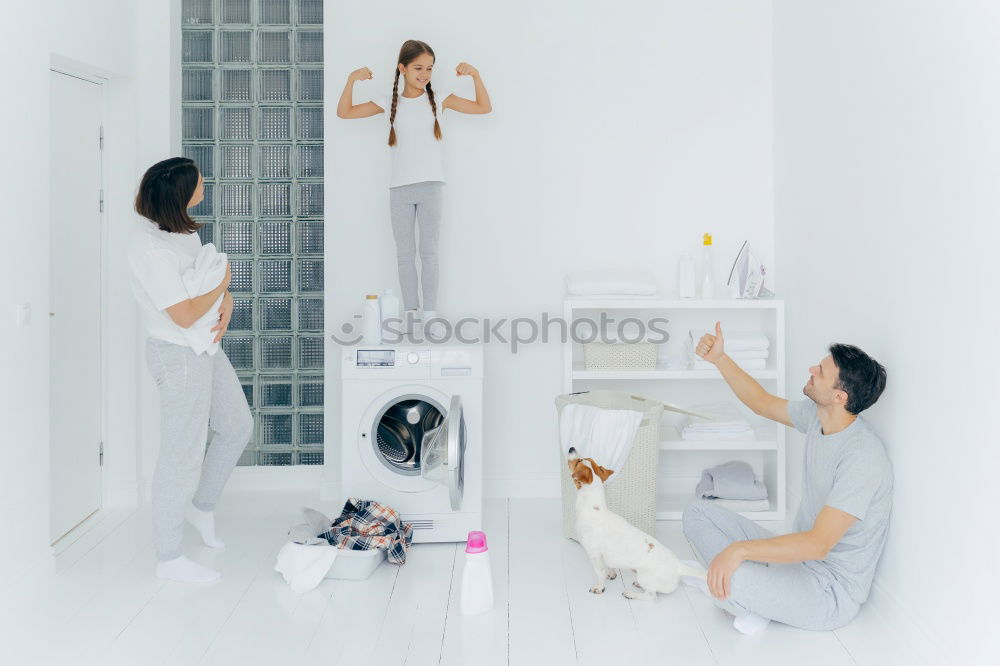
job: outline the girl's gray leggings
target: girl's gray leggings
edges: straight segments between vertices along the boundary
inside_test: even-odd
[[[436,310],[438,283],[438,240],[442,209],[442,181],[428,181],[390,188],[390,215],[396,246],[400,285],[405,309],[415,309],[419,307],[417,286],[415,222],[419,222],[420,237],[419,248],[421,263],[421,281],[423,296],[423,309],[429,311]]]
[[[736,570],[731,580],[731,595],[724,601],[715,601],[716,605],[736,616],[749,612],[796,627],[813,630],[832,630],[846,625],[858,613],[859,607],[844,588],[820,562],[777,564],[746,561]],[[683,511],[683,531],[701,562],[707,566],[725,548],[734,541],[771,538],[776,535],[743,516],[705,500],[697,500],[690,503]]]
[[[161,442],[152,484],[151,495],[154,541],[158,559],[164,561],[180,557],[185,505],[192,492],[194,506],[204,511],[213,510],[223,488],[252,434],[254,422],[245,395],[235,372],[224,351],[220,349],[213,355],[195,353],[190,348],[151,338],[147,344],[147,363],[159,390],[161,410]],[[207,431],[209,427],[215,434],[206,453]]]

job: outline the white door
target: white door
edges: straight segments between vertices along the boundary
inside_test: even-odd
[[[50,249],[50,393],[51,541],[56,541],[101,507],[102,369],[101,348],[102,182],[101,137],[103,85],[54,71],[50,73],[51,90]]]

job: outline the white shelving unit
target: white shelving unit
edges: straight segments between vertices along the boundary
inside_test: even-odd
[[[647,321],[654,316],[666,319],[670,339],[661,346],[657,369],[601,371],[586,370],[583,361],[583,345],[570,339],[564,345],[564,393],[603,388],[625,391],[684,406],[723,401],[739,402],[717,370],[667,369],[667,360],[681,360],[689,329],[713,329],[715,321],[722,321],[723,331],[762,330],[771,341],[767,368],[748,372],[770,392],[785,396],[785,361],[784,302],[777,300],[672,299],[634,297],[572,298],[564,301],[564,317],[574,331],[573,323],[584,318],[598,323],[602,312],[619,322],[628,317]],[[680,520],[684,504],[694,498],[694,489],[702,469],[730,459],[747,460],[768,487],[770,510],[742,513],[753,520],[784,520],[786,511],[785,426],[756,418],[748,412],[755,434],[754,440],[689,441],[680,439],[676,414],[668,413],[660,428],[657,511],[657,520]]]

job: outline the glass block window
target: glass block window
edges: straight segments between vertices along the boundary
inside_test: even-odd
[[[191,212],[204,226],[198,235],[230,255],[234,315],[222,344],[239,377],[256,422],[254,435],[238,464],[243,465],[323,464],[324,375],[323,296],[323,0],[182,0],[182,153],[195,161],[206,181],[204,202]]]

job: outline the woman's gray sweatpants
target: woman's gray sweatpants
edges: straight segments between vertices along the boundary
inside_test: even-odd
[[[749,612],[796,627],[813,630],[829,630],[844,626],[858,613],[859,606],[848,594],[846,590],[820,562],[809,562],[782,564],[746,561],[740,566],[732,576],[730,596],[724,601],[715,601],[716,605],[736,616]],[[707,566],[719,552],[735,541],[770,538],[777,535],[744,517],[708,500],[698,500],[688,504],[683,513],[683,531],[702,563]]]
[[[423,296],[423,309],[429,311],[436,310],[438,283],[438,240],[442,209],[442,181],[428,181],[390,188],[390,215],[396,246],[399,277],[404,307],[409,310],[419,308],[417,284],[415,222],[419,221],[420,238],[419,249],[421,264],[421,281]]]
[[[214,355],[196,354],[191,348],[149,338],[147,345],[147,363],[160,392],[161,418],[161,442],[151,489],[154,541],[158,559],[164,562],[180,556],[186,502],[193,490],[193,505],[204,512],[213,510],[223,488],[252,434],[253,420],[246,398],[237,376],[224,351],[220,348]],[[207,433],[209,426],[215,434],[206,453]]]

